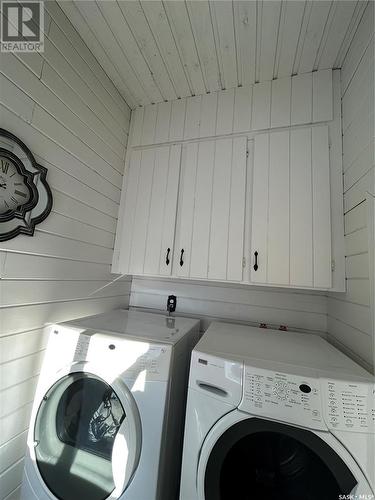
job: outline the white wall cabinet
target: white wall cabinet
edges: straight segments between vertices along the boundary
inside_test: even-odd
[[[122,274],[171,275],[179,181],[181,145],[172,145],[132,151],[124,184],[125,189],[121,215],[118,232],[114,257],[114,265]]]
[[[182,178],[179,199],[179,210],[177,228],[177,243],[175,247],[174,274],[180,277],[201,279],[242,281],[244,236],[246,174],[246,155],[247,137],[239,137],[191,143],[184,145],[182,157]]]
[[[331,288],[331,237],[328,126],[316,126],[255,135],[252,192],[251,240],[252,259],[250,281],[257,284],[277,285],[313,288]]]
[[[330,181],[328,128],[325,124],[256,134],[254,138],[254,153],[249,162],[253,175],[247,176],[247,137],[229,137],[132,150],[125,181],[125,196],[114,256],[114,270],[126,274],[161,276],[248,283],[252,284],[304,288],[328,289],[332,287]]]

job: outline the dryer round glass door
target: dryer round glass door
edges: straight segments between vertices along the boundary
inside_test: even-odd
[[[251,417],[236,423],[222,434],[213,447],[207,462],[204,480],[205,500],[230,500],[234,499],[249,500],[258,499],[269,500],[338,500],[340,496],[349,495],[357,485],[357,481],[347,466],[329,445],[312,432],[287,425]]]
[[[135,469],[139,454],[132,448],[137,447],[134,424],[134,410],[125,398],[121,398],[110,385],[100,378],[92,374],[84,372],[74,372],[63,377],[50,388],[44,397],[37,413],[34,432],[34,442],[36,465],[45,484],[54,496],[62,500],[103,500],[107,498],[117,498],[119,495],[112,496],[114,491],[120,489],[120,494],[126,487]]]

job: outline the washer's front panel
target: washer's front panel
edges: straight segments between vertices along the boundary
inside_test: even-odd
[[[367,381],[350,382],[332,379],[327,379],[321,382],[324,388],[324,412],[328,427],[334,430],[338,430],[365,433],[375,433],[375,384]]]
[[[244,376],[244,386],[243,399],[239,407],[240,410],[256,415],[262,416],[281,421],[293,423],[316,429],[326,429],[322,416],[321,393],[319,379],[288,374],[278,371],[265,370],[257,367],[245,367]]]

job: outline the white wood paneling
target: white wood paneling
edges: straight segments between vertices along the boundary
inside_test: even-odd
[[[215,167],[212,191],[212,205],[210,235],[210,247],[208,277],[211,279],[227,279],[227,260],[232,257],[228,255],[228,237],[229,219],[231,199],[230,200],[231,169],[227,167],[232,164],[233,145],[231,139],[224,139],[216,142],[215,155]],[[243,151],[244,156],[246,151]]]
[[[242,138],[233,139],[232,156],[231,186],[230,201],[230,209],[227,240],[228,238],[227,261],[227,279],[234,281],[242,281],[243,277],[243,271],[242,260],[244,253],[244,232],[246,197],[247,170],[246,166],[248,154],[246,152],[246,141]]]
[[[285,325],[292,329],[320,332],[326,332],[326,298],[324,294],[271,288],[254,287],[250,288],[245,285],[208,283],[200,281],[150,279],[133,277],[130,306],[161,310],[165,310],[167,296],[172,292],[177,295],[178,299],[177,311],[182,315],[186,314],[198,317],[202,320],[201,325],[205,331],[212,319],[217,319],[254,324],[265,323],[271,328],[277,328],[281,325]]]
[[[234,88],[229,90],[223,91],[218,94],[218,98],[216,126],[216,135],[223,135],[232,133],[233,127],[234,98],[235,94]]]
[[[174,239],[175,217],[177,206],[177,197],[179,181],[181,146],[173,146],[170,148],[160,148],[156,151],[155,162],[154,183],[151,200],[145,259],[144,272],[150,274],[159,274],[166,275],[171,274],[173,254],[174,252]],[[169,262],[166,261],[168,256]]]
[[[195,198],[192,241],[191,249],[190,272],[190,277],[207,277],[208,271],[210,236],[210,226],[212,210],[213,177],[214,173],[215,153],[215,141],[207,141],[199,144],[197,162],[196,185],[194,198]]]
[[[218,62],[218,57],[215,44],[215,40],[209,2],[205,0],[201,2],[188,1],[186,4],[189,16],[191,28],[194,38],[198,54],[200,67],[205,85],[207,91],[215,91],[223,88],[223,84],[220,72],[220,68]]]
[[[126,234],[126,226],[124,226],[126,237],[131,240],[131,248],[129,262],[129,270],[140,273],[143,272],[145,256],[148,224],[150,209],[151,196],[153,185],[155,162],[155,155],[156,151],[153,149],[142,151],[140,163],[137,192],[137,196],[135,204],[133,228],[130,239],[130,233]],[[132,165],[130,165],[130,170],[132,169]]]
[[[186,100],[178,100],[172,102],[171,116],[170,120],[170,124],[169,139],[172,141],[176,140],[180,140],[183,138],[184,134],[185,116]]]
[[[280,23],[280,32],[277,50],[277,55],[275,72],[274,76],[280,78],[293,74],[293,67],[299,40],[302,22],[306,6],[305,2],[296,2],[292,0],[287,0],[282,7]]]
[[[200,137],[207,137],[215,135],[217,119],[218,106],[217,102],[219,94],[217,93],[208,94],[202,95],[201,102],[200,130]]]
[[[225,135],[236,133],[249,133],[253,131],[284,127],[295,125],[332,121],[333,117],[333,87],[331,69],[297,76],[288,77],[233,89],[223,90],[203,95],[179,99],[169,103],[163,103],[137,108],[134,113],[129,141],[129,146],[147,145]],[[169,127],[169,136],[166,134]]]
[[[200,121],[201,95],[196,97],[191,97],[187,99],[186,104],[185,124],[184,129],[184,139],[190,139],[199,137]]]
[[[289,78],[280,78],[282,79],[272,80],[272,94],[271,117],[271,128],[285,126],[290,124],[291,108],[291,84],[293,79]]]
[[[229,89],[322,69],[339,68],[361,19],[366,2],[354,0],[329,2],[314,0],[310,2],[261,0],[253,1],[221,1],[211,0],[180,2],[169,2],[138,0],[131,2],[77,2],[61,0],[59,4],[83,38],[127,102],[132,107],[203,94],[223,89]],[[34,63],[37,72],[40,64],[37,59]],[[372,17],[367,15],[367,23],[371,22]]]
[[[271,98],[271,82],[265,82],[254,85],[253,90],[253,100],[252,123],[252,128],[255,130],[262,129],[266,129],[270,128],[270,120]]]
[[[311,73],[295,76],[292,79],[291,120],[291,125],[295,125],[309,123],[312,121],[312,90],[313,78]]]
[[[182,175],[181,188],[179,194],[179,206],[178,223],[179,233],[176,239],[178,243],[175,247],[175,254],[174,263],[177,269],[173,268],[173,273],[181,277],[185,277],[189,276],[190,270],[191,250],[193,230],[194,212],[195,200],[194,195],[196,188],[197,168],[198,150],[199,146],[198,143],[190,143],[183,147],[182,154]]]
[[[281,10],[281,3],[277,1],[267,0],[258,2],[257,16],[258,18],[259,36],[257,36],[259,49],[258,52],[257,63],[256,80],[262,82],[266,80],[272,80],[274,75],[274,67],[278,36],[278,32]]]
[[[237,88],[235,94],[234,112],[234,116],[233,133],[244,132],[251,129],[252,103],[252,96],[253,88],[254,87],[250,86],[245,87]]]
[[[213,30],[215,38],[215,46],[219,64],[219,70],[221,74],[223,88],[227,89],[236,87],[238,82],[237,75],[237,71],[236,48],[234,26],[233,7],[232,2],[219,2],[211,1],[210,4],[211,17],[213,26]]]
[[[290,232],[289,221],[290,217],[289,212],[290,195],[289,188],[290,182],[289,175],[290,154],[289,135],[288,131],[270,134],[269,155],[268,206],[266,225],[268,222],[267,251],[267,282],[271,283],[288,285],[290,281],[289,262],[289,255],[290,251],[289,242],[289,236]],[[252,228],[258,223],[253,217]]]
[[[25,439],[35,387],[43,358],[46,341],[42,327],[47,322],[56,322],[127,306],[129,299],[130,279],[122,279],[113,284],[110,269],[130,119],[130,110],[125,101],[55,1],[45,3],[48,20],[45,36],[45,52],[27,59],[24,55],[1,54],[0,125],[20,138],[34,153],[38,162],[48,168],[47,180],[52,188],[54,199],[52,211],[47,219],[37,227],[33,237],[22,236],[0,244],[1,301],[0,364],[0,498],[16,500],[22,476]]]
[[[236,39],[238,82],[239,85],[247,86],[253,84],[255,81],[256,55],[256,43],[257,35],[256,26],[257,22],[256,9],[257,7],[256,2],[251,2],[240,0],[233,3],[234,8],[235,32]]]
[[[331,337],[359,361],[370,369],[374,370],[374,331],[371,319],[375,313],[371,290],[374,286],[374,273],[370,269],[370,251],[374,245],[373,236],[370,231],[368,213],[369,208],[366,199],[366,191],[375,194],[374,155],[373,139],[374,135],[374,126],[373,117],[369,111],[374,109],[373,76],[373,39],[374,35],[373,12],[374,7],[373,2],[369,2],[363,15],[359,17],[360,22],[343,63],[341,83],[343,122],[343,147],[345,231],[345,243],[347,290],[345,294],[329,294],[328,307],[328,331]]]
[[[311,229],[306,223],[305,217],[311,221],[313,220],[312,209],[313,205],[312,198],[311,167],[311,152],[310,129],[299,129],[291,132],[290,185],[290,282],[295,285],[306,286],[311,286],[313,283],[313,244],[312,239],[313,235]]]
[[[331,231],[330,208],[330,182],[328,132],[327,127],[315,127],[311,129],[312,135],[311,139],[312,161],[312,195],[313,217],[313,252],[314,250],[313,264],[314,284],[316,287],[327,288],[331,287]]]
[[[246,138],[212,140],[198,143],[190,143],[183,147],[182,173],[177,230],[177,241],[173,274],[182,277],[198,278],[202,279],[242,281],[245,203],[246,173]],[[179,260],[183,249],[182,266]]]
[[[251,281],[257,283],[313,287],[322,289],[331,287],[331,233],[330,210],[330,176],[328,134],[328,126],[316,126],[306,128],[260,134],[255,137],[255,145],[253,181],[252,242],[252,257],[258,252],[258,270],[251,269]]]
[[[325,70],[313,73],[313,121],[315,122],[332,120],[333,116],[333,103],[332,94],[333,90],[332,85],[332,70]]]
[[[269,134],[259,134],[254,142],[253,178],[252,181],[252,220],[261,221],[263,222],[252,225],[252,231],[251,236],[252,246],[251,255],[254,259],[251,265],[251,281],[255,283],[267,283],[267,265],[268,261],[267,257],[268,245],[268,230],[267,226],[268,220],[269,190],[269,156],[270,152],[269,141],[270,143]],[[257,260],[258,269],[254,269],[256,251],[258,255]]]

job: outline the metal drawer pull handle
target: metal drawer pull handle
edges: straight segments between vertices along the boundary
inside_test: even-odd
[[[170,261],[169,256],[170,252],[170,248],[167,249],[165,264],[166,262],[167,267],[169,265]]]
[[[258,251],[255,251],[254,253],[255,259],[255,263],[253,267],[253,268],[256,272],[258,269]]]
[[[184,263],[183,257],[184,253],[184,249],[181,249],[180,262],[180,266],[182,267]]]

